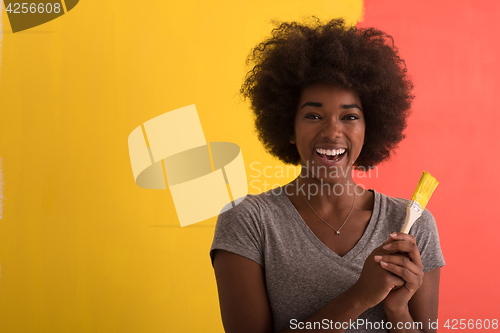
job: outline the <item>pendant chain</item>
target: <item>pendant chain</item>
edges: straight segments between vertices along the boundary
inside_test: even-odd
[[[354,196],[352,205],[348,215],[338,230],[332,227],[329,223],[322,218],[321,217],[312,207],[307,200],[304,194],[302,194],[304,200],[309,207],[317,217],[332,229],[334,230],[337,235],[340,235],[340,231],[346,223],[352,213],[356,198],[356,190],[354,190]]]

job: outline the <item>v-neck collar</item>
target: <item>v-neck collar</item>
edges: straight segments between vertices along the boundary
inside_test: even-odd
[[[289,209],[294,220],[298,225],[307,237],[317,248],[320,252],[336,261],[349,261],[355,258],[366,246],[373,232],[378,221],[380,211],[381,199],[381,194],[373,190],[374,196],[374,205],[372,215],[366,228],[362,236],[352,249],[343,256],[339,255],[324,244],[314,233],[305,222],[302,217],[284,191],[281,191],[280,197],[283,202]]]

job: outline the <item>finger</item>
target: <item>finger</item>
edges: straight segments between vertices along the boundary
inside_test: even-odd
[[[416,250],[418,251],[417,244],[406,241],[394,241],[392,242],[387,244],[383,246],[383,249],[388,253],[397,253],[395,252],[409,253]]]
[[[413,262],[412,262],[408,256],[404,255],[378,255],[374,257],[374,258],[376,262],[380,263],[385,262],[383,263],[388,263],[405,268],[412,272],[412,273],[417,275],[422,274],[423,274],[423,268],[420,267]],[[382,267],[385,268],[384,264]]]
[[[399,232],[395,232],[391,233],[388,239],[383,243],[384,245],[395,241],[407,241],[411,242],[416,243],[416,240],[414,236],[412,235],[407,234]]]
[[[390,234],[390,238],[394,240],[407,240],[416,243],[416,240],[414,236],[412,235],[400,232],[394,232]]]
[[[384,276],[385,280],[385,284],[392,290],[397,289],[404,286],[407,282],[401,277],[397,275],[390,272],[382,267],[381,267],[385,274]]]
[[[418,289],[421,285],[423,280],[423,276],[412,272],[408,268],[396,265],[392,263],[381,261],[380,263],[382,268],[392,273],[406,281],[405,285],[408,290],[414,290]]]
[[[395,241],[402,241],[407,240],[411,242],[415,242],[416,243],[415,237],[411,235],[399,232],[392,232],[389,237],[382,245],[386,245]]]
[[[385,245],[392,242],[397,239],[398,233],[396,232],[392,232],[394,233],[391,233],[389,237],[382,245]]]
[[[398,276],[394,274],[390,274],[388,277],[389,281],[391,282],[388,282],[392,285],[391,290],[395,290],[405,286],[406,282],[405,280]]]
[[[422,264],[421,262],[420,253],[417,245],[412,235],[413,239],[400,240],[396,240],[390,243],[383,246],[382,249],[388,253],[395,253],[399,252],[403,253],[407,253],[411,260],[418,265]]]

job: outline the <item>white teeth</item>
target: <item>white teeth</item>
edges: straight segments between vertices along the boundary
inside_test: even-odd
[[[317,147],[316,151],[321,154],[325,154],[331,156],[339,155],[344,153],[345,151],[345,149],[332,149],[334,150],[318,148]]]

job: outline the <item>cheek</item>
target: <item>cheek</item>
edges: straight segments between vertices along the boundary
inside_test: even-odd
[[[360,125],[359,132],[360,132],[359,135],[363,144],[365,141],[365,139],[366,127],[364,123],[363,123],[361,127]]]
[[[307,138],[307,132],[303,125],[299,124],[301,123],[296,123],[295,126],[294,131],[294,135],[295,143],[298,145],[296,146],[303,145]]]
[[[295,145],[298,152],[301,158],[308,158],[310,151],[310,145],[313,138],[311,137],[313,134],[311,130],[307,125],[301,124],[295,124],[295,131],[294,135]]]
[[[356,130],[356,131],[355,135],[357,139],[357,144],[360,152],[365,142],[365,130],[364,126]]]

